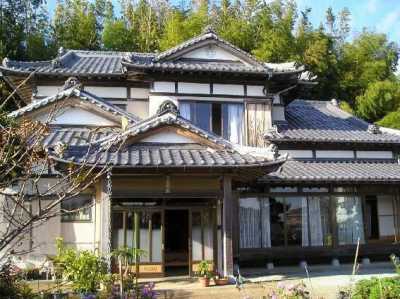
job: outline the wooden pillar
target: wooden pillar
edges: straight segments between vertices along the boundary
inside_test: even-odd
[[[233,240],[232,217],[233,207],[232,184],[232,179],[228,176],[224,176],[223,181],[223,242],[223,268],[225,276],[229,276],[233,275]]]

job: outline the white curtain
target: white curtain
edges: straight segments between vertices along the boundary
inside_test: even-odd
[[[338,230],[339,245],[353,244],[357,243],[358,238],[360,238],[360,243],[364,243],[364,235],[363,222],[361,200],[358,196],[338,196],[336,199],[337,203],[337,207],[336,216],[337,220]]]
[[[309,197],[308,200],[309,217],[310,237],[310,245],[313,246],[323,246],[323,232],[321,212],[321,208],[320,201],[324,199],[321,197]]]
[[[243,143],[243,104],[225,104],[227,108],[226,111],[228,112],[224,116],[225,120],[224,123],[226,127],[222,129],[224,130],[224,137],[232,142],[232,143],[241,144]]]
[[[269,198],[262,198],[261,201],[261,216],[262,236],[262,246],[263,248],[267,248],[271,247],[271,236],[270,215],[270,207]]]
[[[255,197],[251,198],[241,198],[240,201],[239,217],[240,221],[240,248],[261,248],[261,227],[260,222],[261,218],[260,203],[259,199]]]
[[[193,117],[191,113],[193,103],[184,102],[180,102],[179,105],[180,115],[184,118],[188,120],[192,120],[192,116]]]

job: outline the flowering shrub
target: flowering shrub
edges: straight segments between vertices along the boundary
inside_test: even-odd
[[[156,297],[156,293],[154,289],[155,285],[154,283],[149,283],[144,285],[141,291],[141,299],[155,299]]]
[[[268,297],[271,299],[305,299],[310,298],[310,295],[306,288],[306,286],[303,282],[295,283],[289,283],[279,282],[277,285],[277,289],[272,291],[269,295]]]

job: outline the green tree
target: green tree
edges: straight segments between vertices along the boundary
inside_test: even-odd
[[[287,1],[277,0],[265,5],[258,14],[256,24],[258,31],[259,40],[258,40],[254,50],[252,51],[255,56],[264,61],[271,62],[282,62],[290,60],[295,54],[295,38],[293,34],[294,26],[297,18],[296,5],[294,1]]]
[[[60,1],[57,5],[54,20],[54,33],[57,45],[65,48],[91,50],[95,50],[100,48],[100,35],[98,31],[97,17],[96,13],[95,6],[86,0],[66,0],[63,2]]]
[[[363,118],[371,122],[375,122],[381,119],[390,112],[395,111],[400,107],[400,83],[386,80],[384,81],[380,81],[369,84],[368,87],[364,93],[356,98],[356,113]],[[393,120],[393,115],[389,117]],[[387,122],[388,118],[384,121]]]
[[[165,21],[163,33],[161,35],[159,45],[161,52],[175,46],[185,40],[185,32],[183,24],[185,17],[181,10],[175,9],[169,10],[169,12]]]
[[[103,47],[107,50],[124,51],[134,51],[136,43],[135,42],[135,37],[132,31],[128,28],[126,23],[120,19],[114,20],[107,20],[104,27],[102,34]]]
[[[358,96],[364,93],[370,84],[378,81],[393,80],[398,58],[398,48],[396,44],[388,41],[386,35],[367,31],[364,30],[357,38],[350,42],[344,44],[341,57],[339,63],[340,74],[339,81],[340,97],[354,105],[354,100]]]

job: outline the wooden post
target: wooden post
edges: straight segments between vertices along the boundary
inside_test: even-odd
[[[224,193],[223,202],[223,264],[224,276],[229,276],[233,275],[233,253],[232,232],[233,234],[232,225],[232,211],[233,207],[232,188],[232,179],[228,176],[224,176],[223,181],[223,195]]]

